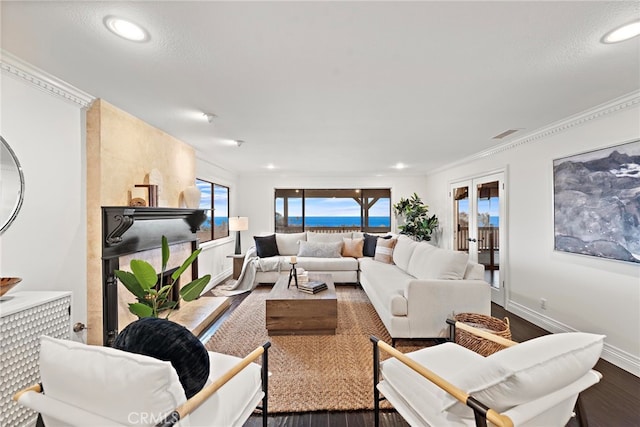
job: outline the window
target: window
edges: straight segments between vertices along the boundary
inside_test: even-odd
[[[200,209],[204,210],[207,217],[197,233],[200,242],[205,242],[229,236],[228,222],[229,210],[229,188],[225,186],[213,183],[200,179],[196,179],[196,186],[200,189],[201,193]]]
[[[305,231],[344,231],[389,232],[391,225],[391,214],[390,189],[275,189],[275,232],[291,233]]]

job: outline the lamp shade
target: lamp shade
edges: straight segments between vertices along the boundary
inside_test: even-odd
[[[249,229],[248,226],[248,217],[241,217],[237,216],[239,217],[230,217],[229,220],[229,231],[245,231]]]

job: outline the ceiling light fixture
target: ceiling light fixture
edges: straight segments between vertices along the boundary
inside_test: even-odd
[[[240,140],[235,140],[235,145],[236,143],[237,147],[241,147],[245,142],[246,141]]]
[[[403,169],[407,167],[406,165],[400,162],[393,166],[396,169]]]
[[[212,123],[215,118],[218,116],[212,113],[203,113],[203,115],[207,120],[210,123]]]
[[[269,164],[265,167],[267,167],[267,169],[275,169],[275,166],[273,164]]]
[[[621,42],[632,38],[640,35],[640,20],[636,20],[636,21],[626,24],[613,30],[608,33],[601,39],[602,43],[609,44]]]
[[[127,20],[113,16],[107,16],[104,20],[105,26],[113,33],[129,41],[142,42],[148,41],[150,37],[147,31],[137,24]]]

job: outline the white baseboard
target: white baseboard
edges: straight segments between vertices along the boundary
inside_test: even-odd
[[[525,306],[509,300],[506,305],[507,310],[540,327],[552,333],[567,332],[576,332],[577,330],[552,318],[541,314]],[[640,378],[640,358],[605,342],[601,358]]]

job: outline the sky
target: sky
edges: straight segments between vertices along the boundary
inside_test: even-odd
[[[333,216],[360,217],[360,207],[353,199],[341,198],[307,198],[305,205],[305,213],[306,217]],[[383,216],[388,217],[390,213],[389,199],[380,199],[369,211],[369,216]],[[289,209],[288,213],[290,217],[302,216],[302,198],[296,199],[289,198]],[[283,202],[281,198],[276,201],[276,211],[282,213],[283,211]]]

